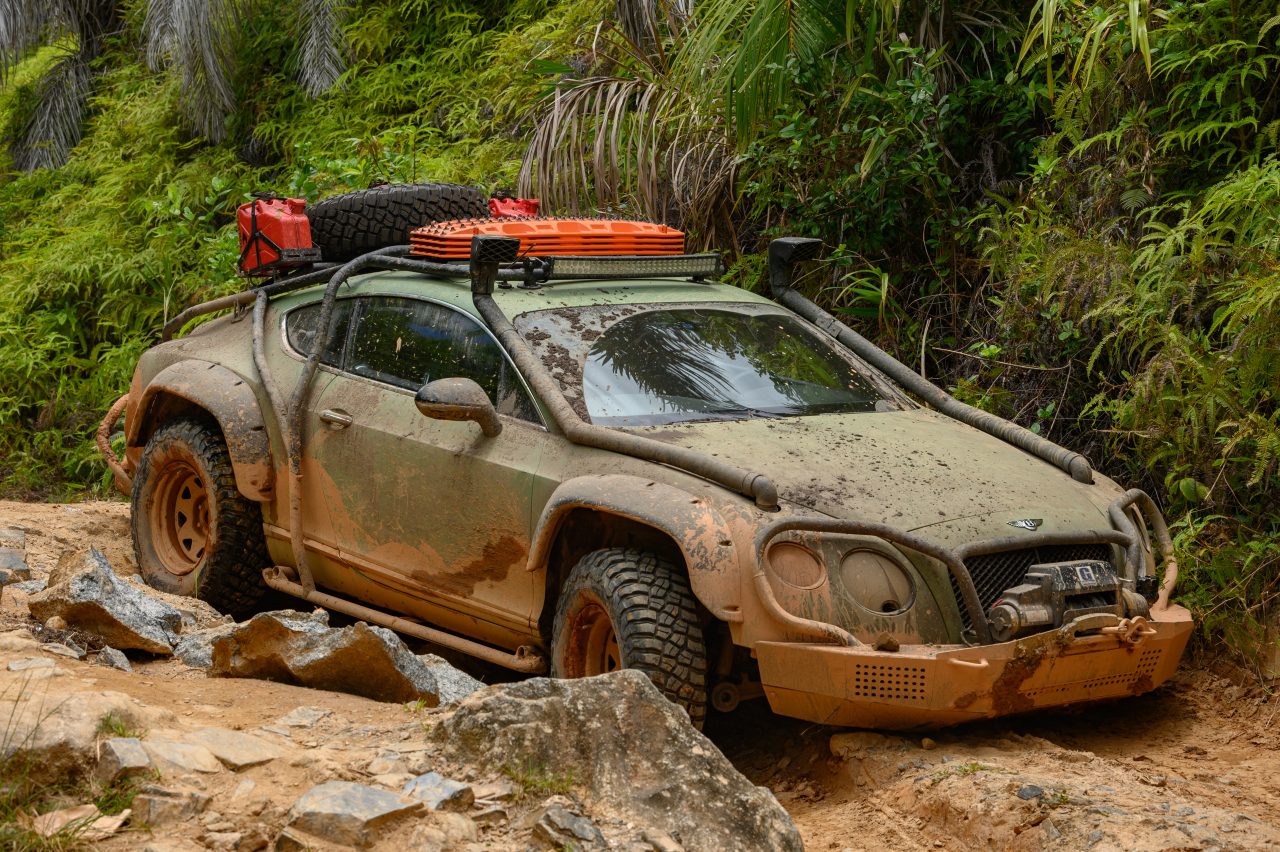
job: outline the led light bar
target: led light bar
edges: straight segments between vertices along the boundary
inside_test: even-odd
[[[719,254],[699,254],[692,255],[642,256],[559,256],[547,260],[551,265],[550,278],[554,280],[628,278],[716,278],[723,272]]]

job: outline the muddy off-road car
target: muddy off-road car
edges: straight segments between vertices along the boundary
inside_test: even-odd
[[[273,276],[246,291],[186,310],[165,326],[164,341],[141,356],[129,390],[103,421],[101,445],[124,413],[125,459],[110,458],[119,486],[131,493],[137,561],[148,583],[243,616],[273,589],[518,671],[576,678],[628,667],[643,671],[696,722],[761,694],[778,713],[823,723],[886,728],[925,727],[1150,691],[1174,672],[1192,628],[1188,612],[1168,600],[1177,574],[1166,524],[1150,498],[1096,473],[1082,456],[952,399],[792,289],[796,266],[818,254],[816,240],[777,239],[769,250],[770,299],[717,282],[718,256],[685,254],[680,232],[645,222],[519,218],[474,190],[438,184],[384,187],[331,199],[304,213],[300,202],[261,199],[242,214],[243,269]],[[195,316],[230,310],[172,340]]]

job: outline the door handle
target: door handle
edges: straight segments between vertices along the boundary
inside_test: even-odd
[[[341,409],[329,409],[321,412],[318,418],[332,429],[337,430],[347,428],[353,424],[353,417]]]

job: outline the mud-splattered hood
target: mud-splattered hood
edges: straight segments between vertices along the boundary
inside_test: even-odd
[[[1104,507],[1121,492],[1101,475],[1094,485],[1082,485],[1057,468],[984,433],[925,409],[907,411],[671,425],[627,431],[704,452],[769,476],[777,485],[781,501],[834,517],[880,522],[906,530],[921,530],[924,535],[946,545],[1013,534],[1009,520],[1039,518],[1043,531],[1109,528]]]

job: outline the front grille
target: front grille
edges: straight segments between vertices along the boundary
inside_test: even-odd
[[[1106,544],[1086,543],[1079,544],[1043,546],[970,557],[965,562],[973,581],[984,612],[990,609],[1004,591],[1016,585],[1022,580],[1031,565],[1073,561],[1101,561],[1110,564],[1112,560],[1111,546]],[[951,583],[965,628],[973,627],[956,579],[952,576]]]

